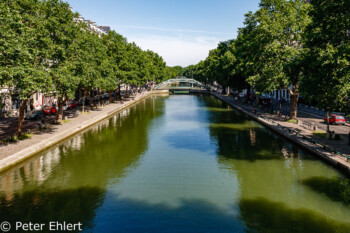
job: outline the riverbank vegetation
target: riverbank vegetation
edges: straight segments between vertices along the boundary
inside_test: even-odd
[[[18,95],[21,101],[19,111],[17,135],[21,136],[25,109],[31,96],[36,93],[45,93],[56,97],[58,101],[58,108],[57,121],[62,123],[63,109],[66,100],[74,99],[78,91],[84,97],[83,106],[87,95],[91,92],[100,93],[110,93],[119,89],[122,84],[135,88],[143,86],[146,82],[159,82],[176,76],[180,67],[167,67],[162,57],[152,51],[144,51],[134,43],[129,43],[125,37],[112,30],[106,35],[100,35],[91,31],[85,21],[79,20],[79,14],[72,12],[68,4],[59,0],[17,0],[15,1],[0,1],[0,87],[8,87],[11,93]]]
[[[317,102],[319,107],[330,112],[337,110],[346,112],[350,111],[350,0],[313,0],[309,1],[301,0],[261,0],[259,9],[255,12],[250,12],[245,15],[244,27],[239,28],[237,38],[219,43],[217,48],[210,51],[207,58],[195,65],[186,67],[184,72],[186,76],[191,76],[200,81],[211,84],[215,81],[229,94],[230,89],[239,92],[247,88],[248,93],[254,89],[258,102],[259,95],[281,89],[287,89],[291,97],[291,103],[290,119],[297,119],[297,105],[300,95],[305,100]]]

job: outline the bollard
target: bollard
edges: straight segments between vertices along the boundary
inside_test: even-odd
[[[68,116],[64,116],[64,120],[68,120]]]

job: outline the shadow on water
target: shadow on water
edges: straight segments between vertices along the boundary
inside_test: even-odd
[[[104,197],[104,191],[98,188],[92,187],[83,187],[76,189],[54,190],[38,190],[28,191],[21,193],[16,193],[11,200],[6,200],[4,196],[0,196],[0,215],[2,219],[10,222],[12,226],[15,226],[15,222],[19,221],[23,223],[45,223],[47,227],[45,227],[43,232],[49,232],[48,226],[50,221],[57,221],[62,223],[65,221],[69,223],[76,223],[81,222],[83,227],[91,228],[93,225],[92,221],[95,216],[95,209],[101,205]]]
[[[325,195],[334,201],[341,202],[346,205],[350,205],[350,181],[349,179],[341,178],[333,178],[317,177],[313,177],[311,178],[302,180],[301,183],[309,187],[315,191],[317,192]]]
[[[264,198],[259,198],[257,199],[249,200],[245,199],[241,200],[239,205],[241,214],[240,218],[245,222],[247,228],[245,232],[257,232],[262,233],[266,232],[271,233],[290,233],[302,232],[309,233],[316,233],[345,232],[350,233],[350,225],[334,221],[316,213],[305,209],[293,209],[288,207],[282,203],[274,202],[268,200]]]
[[[287,142],[282,138],[277,136],[263,128],[254,128],[247,130],[235,130],[228,128],[221,128],[210,127],[210,134],[212,141],[216,141],[217,147],[217,155],[227,158],[242,160],[247,160],[253,162],[257,160],[284,159],[282,158],[299,158],[304,155],[299,148],[294,145]],[[315,159],[308,155],[307,157],[303,157],[303,159]]]
[[[207,122],[210,122],[209,127],[209,131],[211,143],[214,144],[218,155],[227,158],[252,161],[277,159],[291,158],[316,159],[310,156],[304,156],[303,152],[296,146],[287,142],[286,140],[266,129],[256,122],[248,119],[244,114],[232,109],[226,104],[216,98],[208,96],[199,96],[198,101],[202,107],[199,109],[203,111],[206,109],[207,117]]]
[[[13,224],[17,221],[39,223],[47,223],[52,221],[77,223],[81,222],[86,232],[216,232],[253,232],[286,233],[305,232],[310,233],[315,232],[319,233],[340,232],[350,232],[350,225],[334,221],[316,213],[305,209],[292,209],[281,203],[273,202],[263,198],[253,199],[244,199],[239,202],[239,208],[222,209],[206,201],[200,200],[183,199],[178,206],[174,207],[162,204],[152,204],[126,199],[105,198],[106,194],[103,190],[92,187],[84,187],[76,189],[54,190],[39,191],[37,190],[16,194],[12,200],[7,200],[2,197],[0,199],[0,216],[7,216],[6,220]],[[106,203],[102,205],[104,199]]]

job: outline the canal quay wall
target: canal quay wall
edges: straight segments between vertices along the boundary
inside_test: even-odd
[[[0,148],[0,172],[7,170],[20,163],[47,149],[68,138],[78,133],[118,112],[130,107],[141,100],[156,94],[169,94],[169,90],[156,90],[149,92],[145,92],[136,96],[134,100],[125,101],[123,104],[119,104],[113,103],[98,109],[101,111],[93,111],[88,114],[80,115],[68,123],[58,126],[53,133],[45,133],[41,135],[35,135],[31,138],[23,141],[18,142],[15,144],[10,144]]]
[[[282,136],[305,149],[323,160],[338,169],[345,173],[346,175],[350,176],[350,162],[348,158],[337,155],[327,150],[322,146],[314,143],[310,136],[301,134],[295,134],[292,128],[288,127],[284,122],[280,122],[272,121],[259,115],[254,113],[235,103],[234,99],[232,97],[224,96],[214,92],[210,94],[236,109],[258,122]]]

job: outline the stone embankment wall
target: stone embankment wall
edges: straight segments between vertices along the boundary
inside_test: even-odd
[[[228,104],[246,115],[277,133],[310,152],[323,160],[333,166],[340,170],[349,176],[350,176],[350,165],[349,161],[345,158],[336,155],[324,149],[320,146],[312,143],[309,141],[304,139],[304,137],[300,135],[295,135],[292,131],[288,131],[287,127],[282,128],[272,122],[267,120],[262,117],[251,112],[235,104],[233,98],[224,98],[216,93],[210,93],[215,97]]]
[[[74,125],[64,130],[58,130],[53,134],[48,134],[47,138],[34,142],[31,146],[23,148],[23,149],[5,158],[0,160],[0,173],[30,158],[40,152],[51,147],[64,140],[99,122],[115,114],[120,111],[133,105],[139,101],[148,97],[155,94],[165,94],[170,93],[166,90],[159,90],[157,91],[146,92],[142,95],[138,95],[135,99],[135,101],[126,101],[123,105],[118,105],[111,110],[103,111],[97,115],[93,116],[87,120]]]

